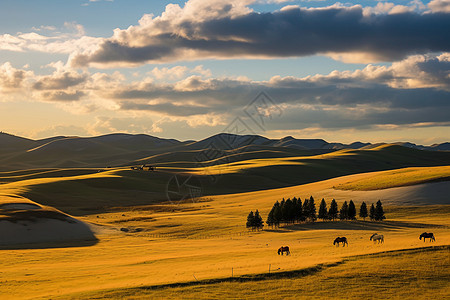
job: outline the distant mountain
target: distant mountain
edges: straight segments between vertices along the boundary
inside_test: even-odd
[[[288,136],[278,140],[272,140],[272,145],[278,147],[287,147],[299,149],[325,149],[326,145],[328,145],[329,144],[325,141],[321,139],[296,139],[290,136]]]
[[[174,147],[186,144],[173,139],[164,139],[142,134],[135,135],[129,134],[112,134],[94,137],[57,137],[38,140],[31,140],[2,133],[0,136],[0,165],[2,169],[11,169],[37,167],[102,167],[112,165],[118,165],[147,156],[163,152]]]
[[[344,149],[372,149],[386,144],[375,144],[356,142],[350,144],[336,143],[329,143],[322,139],[299,139],[289,136],[279,139],[271,139],[257,135],[240,135],[225,133],[218,134],[199,141],[186,141],[182,142],[174,139],[165,139],[143,134],[130,134],[118,133],[92,137],[74,137],[60,136],[37,140],[33,140],[4,133],[0,133],[0,169],[9,170],[30,168],[69,167],[98,167],[127,165],[137,163],[160,163],[173,162],[177,164],[189,164],[200,161],[205,162],[227,156],[227,161],[239,161],[243,157],[250,158],[303,156],[323,154]],[[435,144],[430,146],[424,146],[406,142],[400,142],[395,144],[406,148],[435,151],[450,151],[450,143]]]
[[[31,147],[34,147],[39,144],[38,142],[33,140],[1,132],[0,135],[0,152],[7,151],[13,151],[21,149],[27,149]]]
[[[230,150],[240,148],[245,146],[254,145],[268,145],[272,142],[269,139],[258,135],[239,135],[224,133],[218,134],[199,141],[190,143],[187,147],[189,149],[195,150],[211,148],[215,149],[226,150]]]
[[[445,142],[447,143],[436,144],[430,145],[432,146],[428,147],[430,149],[428,150],[443,151],[450,151],[450,144],[449,142]]]

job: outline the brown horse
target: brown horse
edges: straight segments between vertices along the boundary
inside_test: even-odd
[[[433,233],[429,233],[425,232],[421,234],[419,238],[421,240],[423,237],[425,243],[426,238],[429,238],[430,240],[430,242],[434,242],[435,240],[434,234]]]
[[[334,240],[333,245],[336,245],[336,243],[338,247],[340,242],[341,243],[342,243],[345,248],[345,246],[346,244],[348,248],[348,244],[347,239],[346,237],[338,237]]]
[[[284,252],[286,252],[286,255],[290,255],[290,251],[288,246],[283,246],[279,248],[278,251],[278,255],[281,255],[279,254],[283,255]]]

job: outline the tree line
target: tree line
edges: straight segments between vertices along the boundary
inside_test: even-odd
[[[282,224],[292,224],[304,222],[315,222],[317,219],[334,221],[338,219],[341,220],[356,220],[357,211],[353,201],[344,201],[340,209],[335,199],[332,199],[329,208],[324,198],[320,203],[318,213],[316,210],[315,198],[312,196],[303,201],[299,198],[288,199],[275,202],[267,217],[266,224],[271,227],[278,227]],[[380,199],[375,205],[372,203],[369,211],[365,202],[362,202],[358,214],[364,220],[368,217],[373,221],[381,221],[386,218],[384,212]],[[264,223],[260,215],[258,210],[255,213],[252,210],[247,217],[246,227],[255,230],[263,229]]]

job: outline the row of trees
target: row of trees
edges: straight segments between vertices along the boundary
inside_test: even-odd
[[[282,202],[276,201],[268,215],[266,222],[268,226],[277,227],[282,223],[287,224],[291,224],[303,222],[315,222],[318,218],[324,220],[356,220],[357,211],[355,205],[351,199],[348,204],[345,200],[340,209],[335,199],[331,200],[329,209],[324,198],[322,200],[317,214],[315,200],[312,195],[309,199],[305,199],[303,203],[301,199],[295,197],[291,200],[289,197],[286,201],[283,197]],[[381,221],[385,219],[384,211],[380,199],[376,205],[372,204],[369,211],[365,202],[362,202],[359,211],[359,217],[364,219],[368,217],[372,220]],[[250,212],[247,218],[247,228],[260,229],[265,225],[257,209],[256,213]]]

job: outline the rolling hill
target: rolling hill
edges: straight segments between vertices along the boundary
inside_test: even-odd
[[[241,193],[271,189],[284,188],[323,181],[350,175],[355,176],[370,172],[386,172],[381,173],[350,183],[335,183],[338,190],[369,190],[379,187],[402,187],[405,183],[414,184],[449,180],[448,167],[450,163],[450,153],[418,150],[395,145],[383,145],[371,149],[355,150],[341,150],[318,155],[310,155],[296,156],[300,150],[289,149],[277,152],[268,150],[237,153],[228,152],[229,155],[201,164],[193,158],[199,151],[179,152],[145,158],[146,163],[150,162],[156,166],[156,171],[147,171],[133,170],[129,167],[103,168],[50,168],[0,172],[1,193],[21,196],[75,215],[95,213],[117,207],[144,205],[153,205],[166,202],[170,199],[171,192],[179,193],[178,198],[189,197],[189,189],[182,191],[172,191],[179,188],[175,184],[176,179],[182,187],[184,181],[192,181],[200,195],[207,196]],[[180,153],[184,154],[183,161],[173,161],[180,158]]]
[[[425,300],[430,295],[420,290],[425,286],[431,287],[445,298],[448,290],[432,277],[440,270],[439,276],[448,276],[446,258],[450,236],[448,229],[450,181],[450,152],[421,150],[406,145],[354,143],[343,147],[320,140],[296,140],[289,137],[277,141],[257,136],[218,135],[205,140],[181,142],[142,135],[117,134],[91,138],[57,137],[36,141],[10,136],[3,136],[0,154],[0,231],[2,235],[0,263],[2,267],[0,297],[55,299],[153,297],[172,295],[175,299],[187,294],[198,299],[198,290],[205,289],[222,296],[231,286],[236,292],[231,297],[244,298],[249,294],[238,289],[258,289],[253,295],[287,291],[286,298],[297,294],[300,283],[309,278],[311,285],[327,281],[330,288],[348,283],[349,278],[363,274],[373,289],[383,279],[395,293],[386,292],[386,297],[403,295],[404,284],[420,275],[420,286],[413,290]],[[278,228],[265,227],[263,231],[247,231],[244,223],[249,212],[258,209],[264,220],[275,201],[295,196],[304,199],[313,195],[317,203],[323,198],[329,203],[334,198],[340,207],[344,201],[353,200],[358,207],[364,201],[369,204],[382,200],[388,218],[383,222],[359,219],[352,221],[318,221],[314,223],[287,224]],[[367,287],[358,289],[359,276],[350,289],[355,298],[379,296],[378,289],[366,294]],[[434,248],[423,248],[425,244],[417,236],[424,231],[435,233]],[[331,243],[336,236],[347,236],[350,247],[336,247]],[[385,235],[386,244],[373,244],[368,238],[375,232]],[[289,245],[292,250],[290,257],[277,255],[275,250],[281,245]],[[134,168],[144,164],[156,166],[156,170]],[[408,268],[410,275],[399,277],[398,270]],[[286,289],[286,282],[295,282],[299,284]],[[425,255],[427,263],[411,264],[411,260],[424,261]],[[317,295],[312,287],[308,295]],[[370,269],[375,263],[383,266]]]
[[[40,168],[70,168],[91,167],[96,168],[113,167],[149,163],[163,166],[190,167],[200,163],[203,165],[218,159],[223,163],[262,157],[312,156],[345,150],[359,150],[376,148],[386,144],[373,144],[357,142],[346,145],[339,143],[329,143],[320,139],[296,139],[292,137],[287,137],[280,139],[269,139],[265,137],[256,135],[238,135],[223,133],[215,135],[199,141],[179,141],[172,139],[164,139],[142,134],[112,134],[94,137],[68,137],[60,136],[37,140],[33,140],[4,133],[0,133],[0,171]],[[448,143],[433,145],[428,147],[415,145],[410,143],[398,143],[398,145],[415,150],[432,150],[438,152],[447,152]],[[439,157],[446,156],[439,153]]]

